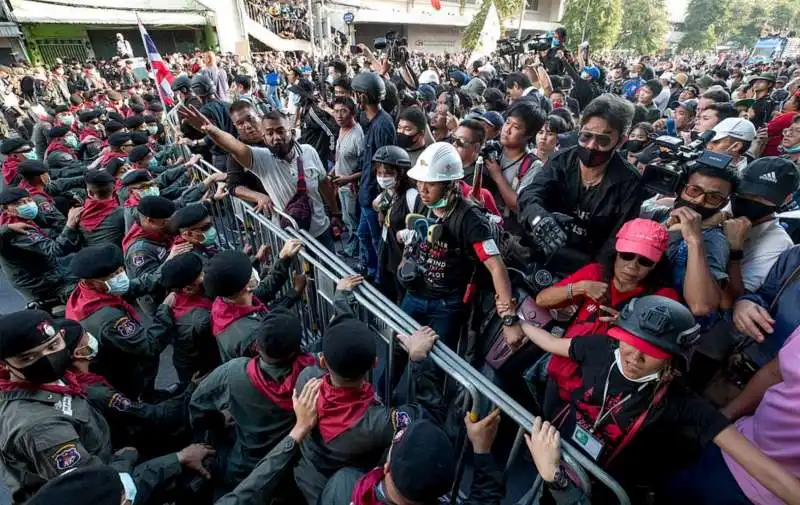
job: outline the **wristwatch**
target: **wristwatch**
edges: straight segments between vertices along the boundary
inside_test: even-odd
[[[734,261],[740,261],[744,258],[744,253],[742,249],[731,249],[729,252],[729,260]]]
[[[502,316],[502,320],[504,327],[508,327],[512,326],[516,324],[521,320],[517,314],[510,314],[508,315]]]
[[[560,464],[556,471],[552,481],[547,483],[547,486],[552,489],[558,490],[562,490],[566,489],[569,485],[569,479],[564,469]]]

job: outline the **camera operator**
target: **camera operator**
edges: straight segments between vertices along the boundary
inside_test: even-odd
[[[518,195],[533,179],[538,169],[536,156],[526,150],[528,145],[534,140],[546,121],[546,116],[544,112],[533,104],[525,101],[521,101],[512,105],[508,111],[506,121],[502,129],[500,140],[503,151],[499,159],[489,157],[486,161],[486,167],[501,200],[501,207],[506,210],[504,216],[509,216],[511,211],[518,212]]]
[[[539,52],[541,62],[549,75],[564,75],[566,70],[564,59],[560,57],[559,52],[563,54],[569,54],[565,48],[567,37],[567,32],[565,28],[559,27],[554,31],[550,48]]]
[[[519,199],[519,220],[521,225],[532,232],[535,244],[548,259],[565,246],[572,255],[559,255],[558,263],[552,267],[558,272],[571,273],[597,255],[605,245],[614,246],[610,242],[624,222],[637,216],[643,197],[639,173],[616,151],[624,144],[632,123],[634,111],[632,104],[615,95],[604,94],[590,103],[583,113],[577,146],[557,152],[521,193]],[[553,213],[567,215],[569,222],[558,222]]]

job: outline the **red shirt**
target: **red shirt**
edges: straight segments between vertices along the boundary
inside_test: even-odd
[[[599,313],[600,304],[619,310],[632,298],[642,295],[659,295],[675,300],[679,300],[678,294],[673,288],[663,287],[651,292],[646,292],[645,287],[639,286],[634,289],[623,293],[617,290],[612,280],[606,299],[599,302],[588,298],[576,297],[575,301],[579,304],[578,312],[573,322],[566,331],[564,338],[571,338],[599,334],[605,334],[611,323],[599,320],[599,316],[607,314]],[[577,364],[565,357],[553,356],[548,366],[548,372],[552,378],[559,386],[561,398],[569,401],[569,394],[581,384]],[[590,263],[556,284],[561,287],[581,281],[594,281],[605,282],[606,278],[601,263]]]
[[[502,217],[502,215],[497,206],[494,198],[490,191],[485,188],[481,188],[480,192],[479,203],[490,213],[497,216]],[[469,198],[472,191],[472,186],[461,179],[459,183],[462,190],[462,194],[464,198]]]
[[[779,156],[780,154],[779,147],[783,138],[783,130],[790,127],[797,112],[788,112],[778,116],[767,123],[768,139],[761,156]]]

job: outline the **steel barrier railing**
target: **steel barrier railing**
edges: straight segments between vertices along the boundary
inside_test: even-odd
[[[336,284],[342,277],[357,273],[336,254],[323,246],[306,231],[291,227],[282,228],[270,219],[254,210],[251,204],[231,195],[212,203],[212,213],[220,226],[222,240],[229,246],[238,247],[268,245],[272,247],[272,255],[275,259],[284,241],[291,239],[301,240],[304,246],[299,255],[304,264],[304,272],[310,275],[305,295],[306,306],[297,306],[298,315],[308,338],[319,338],[333,312],[333,298]],[[437,342],[429,357],[448,376],[469,392],[469,406],[472,417],[477,419],[481,398],[486,398],[519,426],[517,434],[506,464],[506,469],[510,468],[522,447],[522,437],[525,432],[531,433],[534,416],[490,380],[441,342]],[[389,400],[393,374],[392,357],[396,343],[393,333],[409,335],[422,326],[370,284],[364,283],[353,289],[353,294],[360,307],[358,316],[374,330],[388,346],[384,398]],[[591,491],[589,475],[611,490],[621,505],[630,505],[631,501],[622,486],[594,462],[569,443],[562,439],[562,455],[564,462],[574,470],[573,477],[588,495]],[[542,486],[541,477],[537,477],[534,485],[519,503],[533,504]],[[202,160],[195,168],[203,178],[218,170]],[[460,467],[452,489],[459,490],[461,471]],[[276,210],[275,213],[291,221],[290,217]],[[457,493],[453,493],[451,498],[455,500]]]

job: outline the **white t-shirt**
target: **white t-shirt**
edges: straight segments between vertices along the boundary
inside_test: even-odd
[[[277,210],[283,211],[286,205],[296,193],[297,173],[297,158],[295,154],[289,162],[275,157],[268,148],[251,147],[252,157],[251,171],[259,178]],[[309,232],[312,236],[317,237],[326,232],[330,225],[319,190],[319,185],[327,175],[319,156],[312,146],[301,143],[300,148],[302,152],[303,166],[308,193],[313,205],[313,213]]]
[[[422,72],[417,80],[421,84],[434,83],[439,84],[439,75],[434,71],[429,69]]]
[[[782,253],[793,245],[791,238],[776,218],[772,220],[752,227],[746,237],[743,251],[744,255],[741,266],[742,278],[745,289],[749,292],[755,292],[760,288],[770,270]]]

